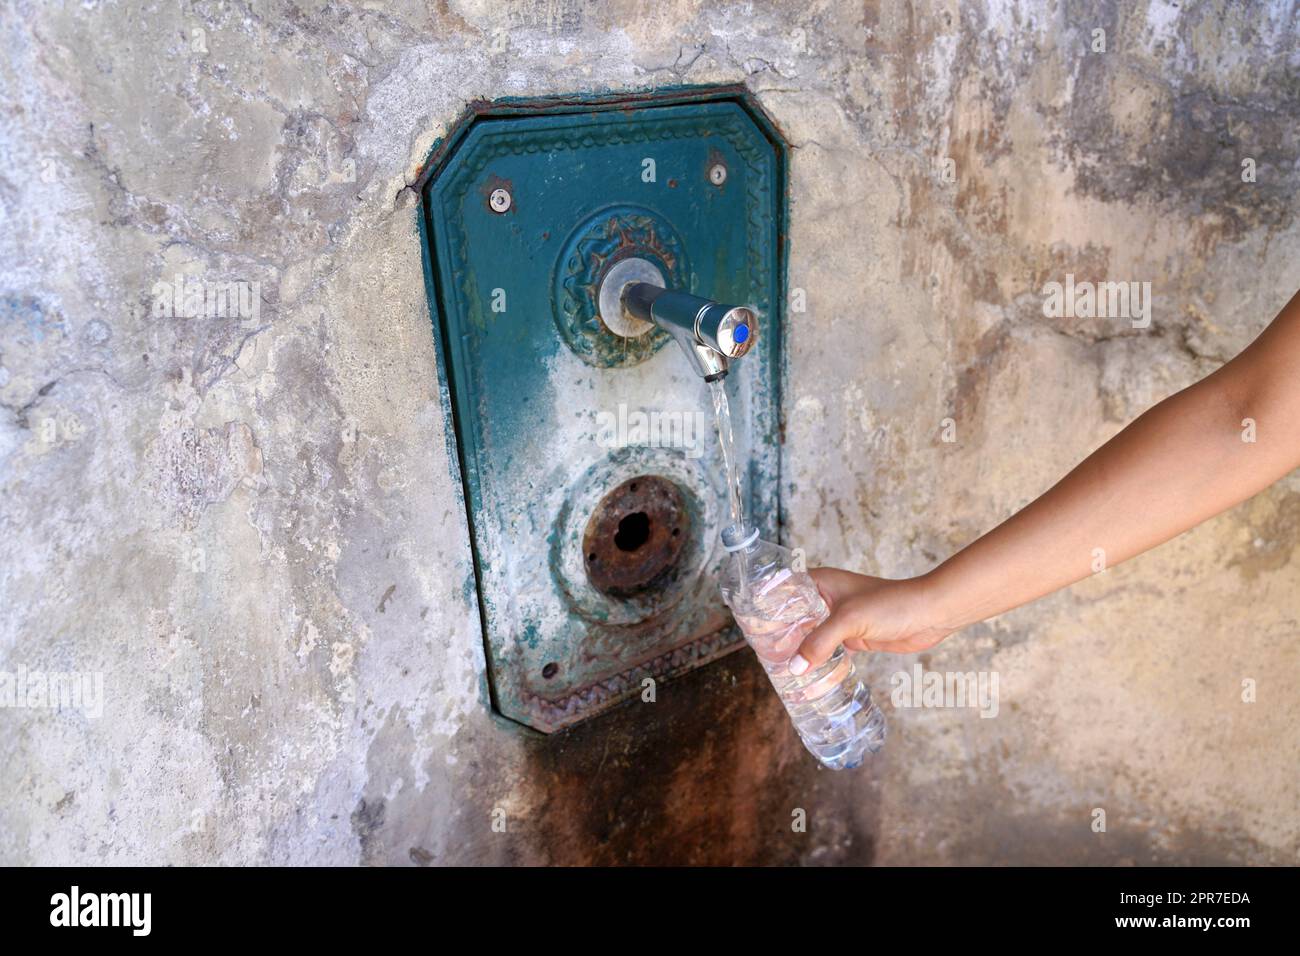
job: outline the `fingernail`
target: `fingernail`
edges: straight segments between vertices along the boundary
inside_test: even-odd
[[[795,676],[803,674],[809,667],[809,662],[799,654],[796,654],[788,660],[788,668],[790,673]]]

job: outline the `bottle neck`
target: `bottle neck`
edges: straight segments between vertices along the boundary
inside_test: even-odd
[[[753,551],[759,544],[759,532],[757,527],[747,529],[742,526],[733,525],[725,529],[722,533],[722,542],[725,550],[731,553],[747,553]]]

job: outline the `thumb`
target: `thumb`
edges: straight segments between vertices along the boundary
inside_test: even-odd
[[[797,676],[822,664],[830,658],[835,649],[850,639],[859,636],[861,630],[844,605],[839,605],[833,610],[828,618],[811,632],[801,645],[797,653],[790,660],[788,665],[791,673]]]

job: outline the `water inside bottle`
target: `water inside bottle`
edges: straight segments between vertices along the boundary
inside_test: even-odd
[[[860,765],[867,754],[880,750],[886,734],[883,714],[873,702],[868,688],[856,673],[852,659],[843,648],[837,648],[827,661],[798,675],[791,672],[788,661],[814,628],[825,620],[829,612],[814,583],[805,575],[787,567],[751,582],[750,591],[736,602],[733,612],[808,750],[830,769],[848,769]]]
[[[825,619],[828,611],[819,594],[799,585],[788,568],[771,576],[757,588],[747,593],[745,603],[736,614],[736,619],[769,673],[778,666],[785,675],[788,662],[811,631]]]

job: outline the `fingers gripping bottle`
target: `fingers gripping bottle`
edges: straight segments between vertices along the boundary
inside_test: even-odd
[[[732,527],[723,532],[722,541],[730,556],[721,578],[721,594],[769,677],[807,749],[828,769],[848,769],[858,766],[866,755],[882,748],[885,736],[884,715],[871,698],[870,689],[857,677],[851,656],[840,646],[826,663],[797,676],[789,672],[788,662],[811,631],[828,617],[829,611],[810,575],[795,568],[790,550],[759,539],[757,530]]]

